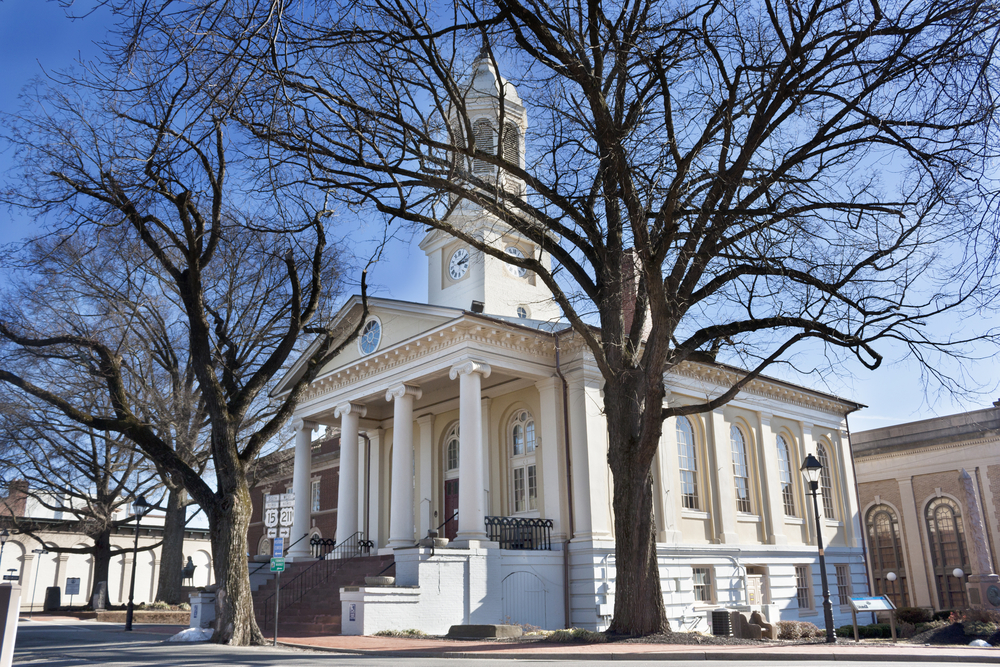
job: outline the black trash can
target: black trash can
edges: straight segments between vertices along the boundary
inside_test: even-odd
[[[711,612],[712,626],[712,634],[718,636],[731,636],[731,628],[730,611],[723,609],[720,610],[714,610]]]

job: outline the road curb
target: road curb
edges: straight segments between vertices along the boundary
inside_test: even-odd
[[[732,652],[692,651],[674,651],[653,653],[637,652],[595,653],[561,653],[509,651],[498,650],[485,652],[411,650],[343,648],[279,641],[279,645],[301,649],[333,653],[403,658],[482,659],[519,660],[561,660],[588,661],[592,660],[615,661],[629,660],[634,661],[654,660],[786,662],[791,661],[837,661],[850,662],[873,661],[900,663],[958,662],[982,664],[1000,664],[1000,649],[995,656],[981,653],[971,653],[964,656],[923,654],[891,654],[887,650],[862,653],[811,653],[803,652],[763,653],[759,652],[748,654]]]

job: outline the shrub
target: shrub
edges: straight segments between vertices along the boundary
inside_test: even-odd
[[[781,640],[793,640],[801,638],[799,623],[795,621],[778,621],[778,638]]]
[[[915,624],[906,621],[897,623],[897,633],[898,637],[907,639],[917,635]]]
[[[154,610],[170,610],[170,605],[163,601],[155,601],[148,605],[148,608]]]
[[[189,603],[185,602],[178,604],[178,609],[182,611],[190,611],[191,608]]]
[[[929,622],[920,623],[916,624],[916,631],[918,634],[949,625],[948,621],[943,619],[938,620],[933,620]]]
[[[569,630],[558,630],[547,637],[546,641],[558,643],[587,643],[591,644],[604,643],[608,641],[607,635],[602,632],[595,632],[580,628],[573,628]]]
[[[1000,611],[992,609],[979,608],[975,609],[968,609],[962,611],[964,618],[969,621],[1000,625]]]
[[[985,637],[991,636],[999,630],[998,625],[994,623],[979,621],[968,621],[963,624],[963,628],[966,635],[972,636]]]
[[[428,636],[423,631],[416,629],[405,629],[403,630],[384,630],[374,633],[374,636],[385,637],[423,637]]]
[[[849,638],[853,639],[854,636],[853,627],[852,625],[845,625],[837,628],[836,631],[836,636],[843,638]],[[859,635],[860,637],[860,630]]]
[[[931,610],[919,607],[901,607],[896,611],[895,616],[898,621],[913,624],[915,625],[919,623],[928,622],[932,620],[932,614]]]
[[[954,610],[940,610],[933,613],[932,621],[944,620],[948,620],[953,612],[954,614]]]
[[[777,623],[778,631],[778,638],[782,640],[793,640],[803,638],[821,637],[825,635],[825,631],[812,623],[795,621],[780,621]]]

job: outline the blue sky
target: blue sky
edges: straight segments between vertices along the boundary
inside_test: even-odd
[[[35,0],[0,0],[0,62],[4,63],[0,82],[0,112],[12,113],[18,109],[18,93],[23,85],[46,70],[68,67],[79,57],[88,58],[98,53],[93,43],[102,38],[106,16],[98,14],[82,20],[69,21],[58,3]],[[902,359],[904,350],[885,348],[886,361],[878,371],[869,371],[857,364],[847,363],[841,372],[809,377],[802,382],[808,386],[839,395],[870,406],[850,417],[851,429],[856,431],[989,406],[1000,396],[1000,390],[994,389],[994,394],[969,398],[962,402],[936,395],[936,386],[924,387],[917,362]],[[408,236],[391,242],[382,262],[371,271],[369,281],[378,296],[420,302],[427,298],[426,258],[416,245],[419,239]],[[0,243],[14,241],[33,231],[32,221],[0,209]],[[989,359],[965,367],[983,383],[996,382],[998,365]],[[354,238],[375,237],[380,231],[379,224],[373,223],[367,227],[363,225]],[[935,325],[942,331],[965,328],[969,323],[942,321]],[[0,151],[0,175],[10,170],[10,152]],[[994,350],[985,348],[981,353],[993,356]],[[364,248],[356,248],[356,255],[364,256]],[[793,379],[776,370],[776,375]]]

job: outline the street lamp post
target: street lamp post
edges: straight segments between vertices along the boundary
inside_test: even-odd
[[[817,496],[822,465],[812,454],[808,454],[800,469],[805,475],[809,483],[809,487],[813,501],[821,578],[823,593],[823,603],[826,631],[826,643],[836,643],[834,628],[833,615],[826,568],[819,510]]]
[[[32,553],[36,554],[34,585],[33,583],[31,603],[29,610],[29,621],[32,617],[34,604],[35,594],[37,587],[38,571],[40,568],[40,562],[41,556],[50,553],[43,548],[32,550]]]
[[[125,631],[131,631],[132,627],[134,610],[134,593],[136,573],[139,531],[141,518],[153,507],[145,500],[144,495],[140,495],[133,503],[133,509],[136,519],[136,523],[131,578],[126,617]]]

